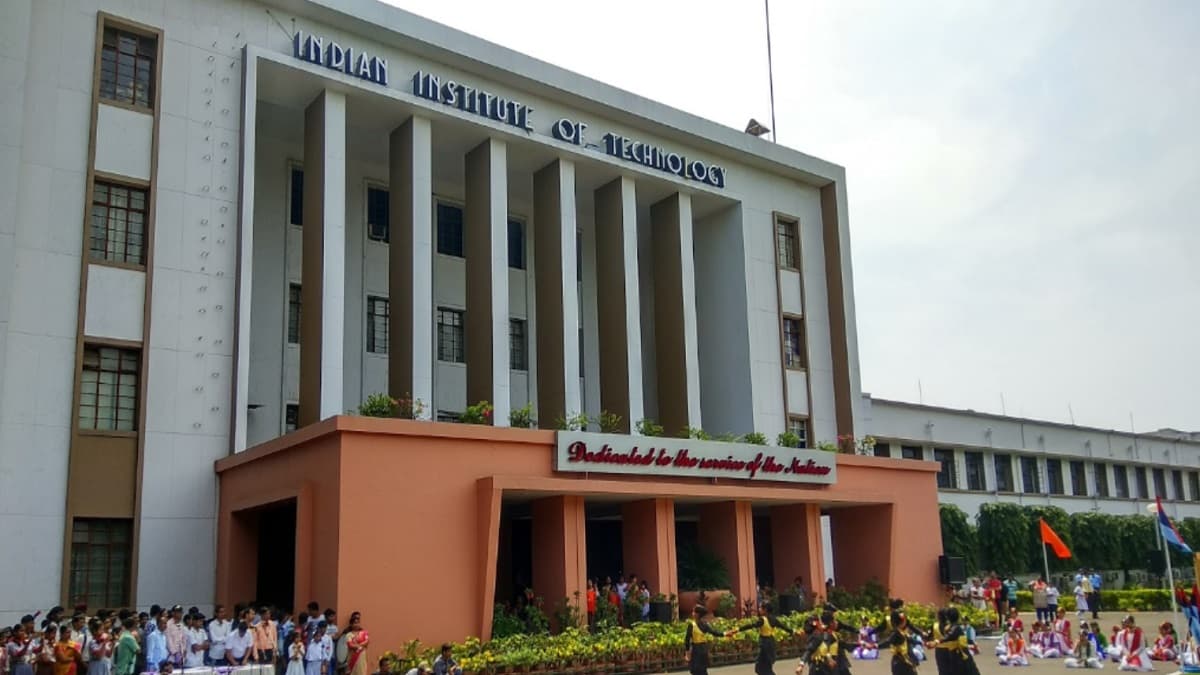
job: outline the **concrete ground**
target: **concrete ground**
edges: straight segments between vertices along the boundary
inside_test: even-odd
[[[979,639],[980,654],[975,658],[982,675],[1040,675],[1097,672],[1070,670],[1065,667],[1062,659],[1031,659],[1030,668],[1009,668],[1000,666],[994,655],[997,637]],[[1164,621],[1172,620],[1178,632],[1182,618],[1173,619],[1169,612],[1143,612],[1135,615],[1136,623],[1145,630],[1151,646],[1159,625]],[[890,656],[881,654],[881,659],[874,661],[852,661],[852,675],[890,675]],[[753,663],[709,669],[710,675],[754,675]],[[1124,615],[1110,612],[1102,613],[1099,622],[1106,635],[1111,626],[1120,622]],[[776,662],[775,675],[792,675],[797,664],[797,659],[788,659]],[[1154,662],[1155,672],[1165,674],[1174,673],[1180,669],[1175,663]],[[928,660],[920,666],[919,675],[937,675],[936,666]],[[1107,661],[1103,672],[1114,674],[1118,672],[1113,662]],[[1027,627],[1032,621],[1032,617],[1025,616]]]

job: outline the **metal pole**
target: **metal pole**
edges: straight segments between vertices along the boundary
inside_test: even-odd
[[[773,82],[773,67],[769,11],[769,0],[764,0],[766,25],[767,32],[766,36],[768,55],[768,69],[770,101],[771,129],[772,142],[777,142],[777,132],[775,112],[775,102]]]
[[[1045,576],[1044,578],[1047,584],[1050,582],[1050,576],[1048,564],[1047,546],[1045,542],[1043,541],[1041,546],[1043,555]]]

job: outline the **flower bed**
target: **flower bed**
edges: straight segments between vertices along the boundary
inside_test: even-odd
[[[578,675],[628,675],[682,668],[684,664],[684,623],[639,623],[630,628],[614,628],[594,634],[578,628],[569,628],[557,635],[514,635],[485,642],[472,637],[453,647],[453,655],[465,672],[477,675],[568,673]],[[711,642],[710,653],[714,666],[752,662],[757,652],[757,634],[750,631],[731,638]],[[388,660],[392,672],[405,672],[422,660],[432,661],[437,655],[435,646],[427,648],[415,641],[406,645],[401,653],[386,652],[383,657]],[[837,613],[840,623],[857,628],[864,618],[872,625],[883,623],[883,610],[848,610]],[[926,629],[931,628],[936,610],[933,606],[909,605],[904,609],[914,625]],[[781,637],[778,643],[779,658],[795,658],[801,651],[799,638]],[[960,607],[965,620],[981,629],[986,623],[988,613]],[[797,630],[810,613],[797,613],[779,618],[787,626]],[[715,619],[711,624],[720,631],[738,627],[745,619]]]
[[[1167,611],[1171,609],[1171,597],[1166,589],[1102,590],[1101,595],[1101,608],[1108,611]],[[1028,591],[1017,591],[1018,610],[1028,612],[1033,611],[1032,593]],[[1064,592],[1059,599],[1059,608],[1072,612],[1076,611],[1075,597]]]

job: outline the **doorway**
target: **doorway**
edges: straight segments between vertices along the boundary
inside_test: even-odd
[[[255,592],[255,599],[258,604],[286,608],[291,608],[295,600],[296,526],[296,499],[288,500],[272,504],[257,510],[257,562]]]

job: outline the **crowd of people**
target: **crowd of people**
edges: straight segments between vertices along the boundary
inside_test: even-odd
[[[588,579],[585,598],[588,626],[594,625],[602,602],[614,608],[626,607],[629,603],[637,605],[640,620],[649,620],[651,595],[647,581],[639,579],[636,574],[631,574],[628,580],[622,574],[614,584],[612,577],[605,577],[603,584],[596,578]],[[617,611],[617,618],[621,623],[625,622],[625,613]]]
[[[1017,606],[1017,592],[1022,588],[1013,575],[1001,575],[995,572],[990,572],[971,579],[955,591],[956,599],[979,610],[993,610],[996,618],[994,625],[1002,626],[1010,609]],[[1082,621],[1090,613],[1093,621],[1100,620],[1102,575],[1093,569],[1081,568],[1066,589],[1074,596],[1077,618]],[[1053,621],[1057,614],[1061,590],[1042,575],[1025,585],[1031,593],[1038,621],[1046,622]]]
[[[289,611],[270,607],[235,606],[231,619],[224,606],[217,605],[212,617],[205,617],[195,606],[185,612],[181,605],[165,608],[155,605],[147,612],[102,609],[89,616],[86,606],[78,606],[70,615],[61,607],[53,607],[38,624],[41,613],[24,616],[16,626],[0,629],[0,675],[137,675],[144,672],[171,675],[177,670],[236,669],[256,665],[259,675],[368,675],[366,651],[370,639],[358,612],[352,613],[344,627],[338,628],[336,611],[312,603],[297,617]]]
[[[996,647],[996,655],[1002,665],[1027,666],[1030,662],[1030,657],[1044,659],[1063,658],[1066,667],[1102,669],[1105,660],[1111,660],[1123,671],[1144,672],[1153,670],[1153,661],[1159,661],[1189,666],[1200,666],[1200,659],[1195,642],[1190,635],[1181,642],[1172,623],[1164,622],[1159,626],[1157,635],[1151,643],[1131,615],[1127,615],[1120,626],[1113,626],[1108,637],[1104,636],[1097,621],[1081,621],[1078,633],[1074,635],[1064,610],[1058,609],[1056,618],[1052,623],[1035,621],[1026,640],[1023,622],[1014,607],[1005,626],[1004,637]]]

